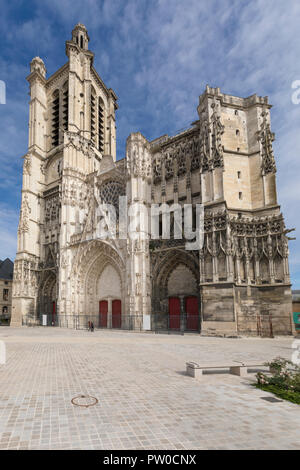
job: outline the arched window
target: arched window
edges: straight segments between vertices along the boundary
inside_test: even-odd
[[[66,82],[63,87],[62,98],[62,126],[64,130],[68,130],[68,114],[69,106],[68,101],[69,103],[68,94],[68,82]]]
[[[208,253],[206,253],[204,260],[204,261],[205,281],[210,282],[214,281],[213,280],[213,267],[212,256]]]
[[[80,47],[83,48],[83,36],[81,36],[80,39]]]
[[[227,276],[226,261],[226,256],[224,252],[222,251],[221,251],[218,257],[218,270],[219,280],[226,280]]]
[[[96,144],[96,94],[94,89],[92,86],[91,93],[91,139],[94,144]]]
[[[260,261],[260,274],[262,282],[262,283],[266,283],[269,282],[269,262],[268,258],[264,255],[263,255]]]
[[[123,183],[118,181],[111,180],[106,182],[101,186],[100,191],[100,196],[102,203],[107,204],[113,205],[115,207],[117,216],[119,216],[119,197],[125,195],[125,188]]]
[[[98,110],[98,149],[102,154],[104,150],[104,106],[103,102],[100,97],[99,99]]]
[[[282,282],[284,278],[283,261],[282,257],[277,253],[277,254],[274,259],[274,268],[275,280],[278,282]]]
[[[55,147],[59,145],[59,94],[59,90],[57,90],[53,93],[52,98],[52,112],[51,119],[52,131],[51,135],[52,141],[52,147]]]
[[[250,280],[251,282],[255,282],[255,259],[253,256],[249,262],[249,274]]]
[[[246,282],[247,278],[246,280],[247,273],[246,266],[246,260],[244,256],[240,259],[239,268],[240,266],[240,276],[241,282]]]

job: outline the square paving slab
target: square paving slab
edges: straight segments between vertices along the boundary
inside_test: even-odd
[[[0,327],[0,340],[5,341],[7,354],[6,365],[0,365],[0,449],[260,449],[300,449],[300,406],[284,401],[266,401],[261,398],[274,396],[250,386],[255,374],[245,378],[231,375],[226,372],[206,373],[200,381],[185,375],[186,362],[231,361],[267,361],[279,355],[290,359],[293,351],[291,347],[293,338],[262,339],[258,338],[235,339],[202,337],[197,335],[160,335],[118,331],[103,331],[88,332],[47,327],[21,328]]]

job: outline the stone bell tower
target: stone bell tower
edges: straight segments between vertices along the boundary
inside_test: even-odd
[[[72,293],[70,275],[75,252],[70,249],[70,238],[82,229],[91,192],[90,183],[93,174],[99,170],[103,155],[110,155],[116,162],[116,140],[115,115],[117,97],[111,88],[107,88],[93,66],[94,54],[89,49],[89,38],[85,25],[77,24],[72,31],[72,39],[66,41],[66,54],[69,60],[51,76],[47,79],[45,66],[42,58],[35,57],[30,64],[30,74],[27,78],[30,86],[29,135],[28,151],[24,157],[22,195],[18,233],[18,248],[14,268],[13,303],[11,325],[18,326],[24,323],[40,323],[43,314],[55,316],[58,312],[65,313],[72,309],[71,297]]]

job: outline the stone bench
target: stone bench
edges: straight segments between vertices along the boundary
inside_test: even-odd
[[[258,368],[269,367],[264,364],[258,361],[247,361],[247,363],[239,362],[235,361],[231,364],[228,362],[224,363],[220,363],[200,364],[193,362],[186,362],[186,371],[187,375],[196,378],[200,378],[203,374],[203,370],[214,370],[229,369],[230,374],[241,376],[243,377],[248,375],[248,368]]]

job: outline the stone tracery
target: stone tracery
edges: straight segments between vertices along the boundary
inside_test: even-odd
[[[111,180],[102,184],[99,192],[102,203],[109,204],[113,205],[118,213],[119,209],[119,197],[121,196],[125,196],[126,193],[125,190],[124,184],[119,181]]]
[[[260,129],[257,133],[257,138],[261,145],[262,151],[262,166],[261,166],[263,174],[274,173],[276,172],[276,166],[273,152],[272,143],[275,139],[275,133],[271,132],[270,125],[267,121],[267,113],[264,109],[261,115],[262,119]]]

